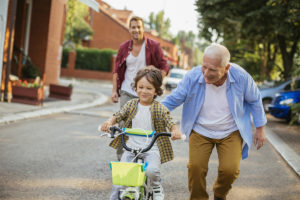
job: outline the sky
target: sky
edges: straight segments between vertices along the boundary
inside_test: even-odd
[[[179,30],[184,30],[185,32],[192,31],[196,34],[198,34],[197,22],[197,18],[198,14],[195,10],[196,8],[195,4],[195,0],[102,0],[109,4],[113,8],[118,9],[122,9],[126,8],[127,10],[131,10],[136,15],[144,19],[148,19],[151,12],[157,13],[163,9],[165,13],[165,19],[169,18],[171,22],[170,32],[175,36]]]

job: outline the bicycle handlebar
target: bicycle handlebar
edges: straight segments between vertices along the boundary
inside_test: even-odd
[[[119,128],[115,126],[113,126],[109,128],[110,130],[111,139],[112,137],[113,139],[116,131],[120,133],[121,137],[122,145],[127,151],[132,152],[138,152],[143,153],[149,151],[153,146],[158,137],[162,136],[166,136],[171,137],[171,133],[165,132],[153,134],[155,135],[153,137],[150,144],[145,148],[140,151],[133,149],[127,146],[125,142],[125,133]]]

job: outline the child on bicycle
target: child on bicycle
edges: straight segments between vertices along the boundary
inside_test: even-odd
[[[109,132],[109,127],[123,120],[125,123],[125,127],[130,128],[138,128],[146,130],[154,130],[157,132],[166,132],[167,127],[171,132],[172,135],[171,140],[181,139],[181,133],[176,125],[173,121],[167,108],[163,105],[154,99],[158,96],[162,95],[162,76],[160,71],[153,66],[148,66],[138,71],[136,76],[132,85],[133,89],[136,90],[138,98],[131,100],[124,105],[121,110],[115,113],[112,118],[106,121],[102,124],[101,129],[103,131]],[[174,157],[172,147],[169,139],[166,135],[158,138],[155,144],[150,151],[138,155],[143,158],[149,164],[146,171],[148,177],[150,178],[153,189],[153,200],[163,200],[164,198],[163,190],[161,185],[160,170],[160,164],[172,160]],[[126,144],[131,148],[142,148],[146,146],[150,143],[150,139],[146,145],[145,143],[147,138],[134,136],[128,138],[126,135]],[[131,162],[134,157],[132,153],[125,151],[121,158],[121,162]],[[118,200],[118,191],[120,187],[114,185],[111,195],[110,200]],[[121,137],[117,136],[110,144],[111,147],[117,148],[121,145]]]

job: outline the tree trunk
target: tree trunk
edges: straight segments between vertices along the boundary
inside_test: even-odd
[[[263,80],[265,79],[267,70],[267,42],[265,42],[261,45],[263,45],[263,47],[258,49],[260,49],[261,64],[260,73],[260,79]]]
[[[288,48],[286,44],[285,37],[280,35],[278,37],[279,45],[279,49],[280,47],[283,63],[284,71],[283,75],[285,80],[289,78],[291,75],[293,64],[293,58],[297,48],[297,44],[299,39],[299,37],[295,38],[295,39],[291,48],[290,52],[287,51],[287,47]]]
[[[271,77],[271,73],[275,65],[275,63],[277,52],[277,45],[273,45],[273,47],[271,43],[269,43],[268,46],[268,54],[267,69],[267,73],[266,71],[267,77]]]

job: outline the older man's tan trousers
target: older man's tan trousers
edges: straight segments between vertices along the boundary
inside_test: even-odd
[[[241,158],[242,146],[243,141],[240,135],[239,131],[235,131],[225,138],[221,139],[212,139],[192,131],[189,140],[189,154],[188,173],[188,177],[190,196],[190,200],[209,200],[208,194],[206,190],[206,177],[208,169],[208,161],[215,145],[217,150],[219,160],[218,175],[217,179],[214,184],[213,190],[215,196],[221,198],[225,198],[231,188],[233,183],[237,178],[239,174],[240,162]]]

